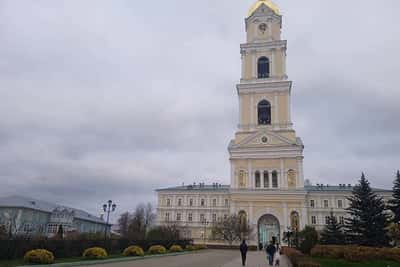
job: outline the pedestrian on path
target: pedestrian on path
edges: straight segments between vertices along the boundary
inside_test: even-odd
[[[243,240],[240,246],[240,250],[242,259],[242,266],[246,266],[246,259],[248,248],[248,247],[245,240]]]
[[[277,247],[274,258],[274,266],[280,266],[280,251],[279,246],[277,243]]]
[[[276,251],[276,247],[273,244],[273,242],[269,242],[271,243],[267,246],[266,251],[269,263],[269,266],[273,266],[274,260],[274,256]]]

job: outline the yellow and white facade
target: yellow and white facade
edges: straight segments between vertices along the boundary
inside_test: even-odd
[[[312,225],[319,229],[323,227],[331,210],[341,221],[346,215],[345,209],[348,204],[346,197],[351,194],[352,187],[348,185],[326,186],[305,184],[303,169],[303,143],[294,130],[291,115],[291,98],[292,82],[288,78],[286,70],[286,59],[287,41],[281,39],[282,18],[278,7],[269,0],[259,0],[251,8],[245,22],[247,41],[241,45],[242,70],[240,83],[236,86],[239,100],[239,121],[238,128],[228,147],[230,158],[231,173],[230,186],[215,185],[209,186],[201,184],[157,190],[158,196],[158,223],[173,222],[185,226],[185,235],[196,240],[208,239],[212,222],[230,214],[246,214],[249,222],[255,230],[249,241],[253,244],[265,243],[273,239],[281,242],[284,230],[300,230],[307,225]],[[390,191],[380,191],[386,198],[390,198]]]

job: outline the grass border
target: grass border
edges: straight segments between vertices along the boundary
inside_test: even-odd
[[[155,258],[165,257],[169,257],[183,255],[198,253],[200,253],[206,250],[199,250],[197,251],[187,251],[175,253],[158,254],[154,255],[146,255],[142,257],[124,257],[112,259],[94,260],[88,260],[72,262],[60,263],[51,264],[47,265],[22,265],[19,267],[63,267],[84,266],[89,265],[106,264],[122,262],[134,261],[150,259]]]

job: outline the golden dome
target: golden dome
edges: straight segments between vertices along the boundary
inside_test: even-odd
[[[250,9],[248,14],[248,18],[249,17],[263,4],[270,8],[275,14],[280,15],[279,7],[274,3],[270,0],[258,0]]]

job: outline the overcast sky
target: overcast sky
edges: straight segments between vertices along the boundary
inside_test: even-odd
[[[0,0],[0,196],[15,194],[28,196],[84,209],[99,215],[102,203],[112,198],[119,206],[119,212],[130,210],[139,202],[156,200],[154,189],[194,182],[217,182],[228,184],[230,172],[227,147],[238,122],[238,100],[235,87],[241,76],[239,44],[245,41],[244,18],[254,0],[177,0],[155,1],[121,0]],[[355,183],[363,170],[374,187],[390,188],[396,170],[400,168],[400,91],[399,87],[400,55],[400,0],[302,0],[275,0],[283,13],[283,38],[288,39],[288,75],[293,81],[292,107],[294,126],[305,145],[305,177],[316,183]]]

